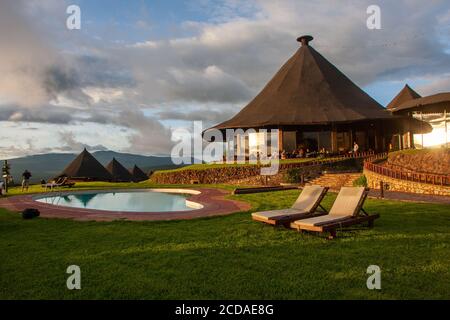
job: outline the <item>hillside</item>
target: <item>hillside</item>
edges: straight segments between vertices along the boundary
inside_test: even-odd
[[[419,172],[433,174],[450,174],[450,149],[439,148],[441,149],[430,149],[410,150],[406,150],[390,153],[387,162],[387,166],[391,166],[398,167],[416,172]]]
[[[19,158],[9,159],[8,161],[11,167],[11,172],[16,183],[20,182],[22,172],[26,169],[33,173],[32,182],[37,182],[43,179],[47,180],[59,174],[71,161],[75,159],[76,154],[62,153],[52,153],[50,154],[44,154],[28,156]],[[108,164],[112,159],[114,157],[127,168],[132,168],[135,164],[141,168],[146,172],[157,169],[165,169],[176,168],[177,166],[173,165],[170,157],[146,156],[125,153],[121,153],[110,151],[98,151],[93,153],[95,158],[104,165]]]

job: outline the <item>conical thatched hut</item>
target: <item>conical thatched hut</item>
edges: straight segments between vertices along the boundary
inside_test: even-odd
[[[415,91],[407,84],[406,84],[403,89],[399,92],[387,106],[387,109],[391,111],[395,109],[403,103],[411,100],[421,98],[421,96]]]
[[[279,129],[278,147],[280,151],[290,152],[299,148],[304,148],[313,151],[324,151],[332,153],[351,151],[354,140],[358,143],[361,151],[367,150],[382,151],[387,150],[394,134],[423,129],[417,120],[405,117],[393,115],[361,89],[319,53],[309,45],[313,36],[303,36],[297,39],[302,44],[300,48],[281,68],[264,88],[251,102],[232,118],[214,127],[221,130],[230,129]],[[256,132],[253,139],[250,133],[246,140],[245,152],[252,153],[252,143],[267,143],[260,138]]]
[[[138,182],[146,180],[149,178],[136,164],[131,171],[132,177],[133,177],[133,181]]]
[[[59,176],[66,176],[72,180],[100,181],[109,181],[113,179],[110,174],[101,163],[97,161],[91,153],[90,154],[85,148],[63,171]]]
[[[111,175],[113,180],[113,181],[120,182],[128,182],[133,181],[133,177],[131,173],[124,167],[123,167],[114,157],[111,162],[106,166],[106,168]]]

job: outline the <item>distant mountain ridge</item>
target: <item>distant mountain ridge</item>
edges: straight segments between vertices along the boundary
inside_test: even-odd
[[[69,164],[74,160],[77,154],[65,153],[51,153],[45,154],[34,155],[11,159],[7,159],[11,167],[11,173],[16,183],[20,183],[22,172],[26,169],[32,173],[31,182],[37,182],[43,179],[47,180],[56,176]],[[129,169],[136,165],[147,173],[152,170],[179,167],[173,164],[170,156],[146,156],[127,153],[122,153],[111,151],[98,151],[92,153],[97,160],[105,166],[114,158],[122,164],[125,168]]]

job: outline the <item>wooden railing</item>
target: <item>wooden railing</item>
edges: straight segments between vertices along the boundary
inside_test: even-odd
[[[371,150],[367,152],[349,153],[342,154],[328,155],[324,157],[320,158],[309,158],[314,160],[304,162],[308,164],[316,162],[317,163],[322,163],[325,161],[341,161],[346,159],[355,158],[362,159],[360,158],[366,159],[370,159],[374,157],[379,157],[380,155],[386,157],[387,153],[377,154]],[[221,163],[238,163],[238,156],[234,154],[234,160],[230,162],[224,155],[223,159]],[[291,159],[294,164],[296,160],[303,158],[279,158],[280,161],[287,161],[283,163],[288,163]],[[246,163],[250,161],[249,156],[245,156],[240,160]],[[266,160],[273,159],[269,156]],[[215,164],[221,162],[212,162]],[[307,157],[302,159],[308,159]]]
[[[361,152],[359,153],[351,153],[337,156],[333,156],[328,158],[323,158],[309,161],[301,162],[294,162],[296,161],[289,162],[288,158],[286,162],[280,162],[280,168],[285,169],[304,167],[314,166],[318,165],[329,164],[343,161],[349,159],[374,159],[380,156],[372,152]]]
[[[396,169],[390,168],[374,163],[375,159],[367,159],[364,163],[364,168],[377,174],[383,175],[391,178],[408,181],[430,184],[437,185],[450,186],[450,175],[444,175],[423,173]]]

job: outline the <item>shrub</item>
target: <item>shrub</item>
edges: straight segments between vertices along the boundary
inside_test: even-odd
[[[361,176],[353,181],[353,186],[356,187],[367,187],[367,179],[365,175],[361,175]]]
[[[354,171],[358,171],[362,170],[362,160],[360,159],[359,159],[352,158],[341,161],[332,163],[325,165],[327,171],[336,172]]]
[[[290,168],[292,169],[288,169],[285,174],[285,181],[289,183],[299,183],[301,182],[302,170],[298,168]]]

